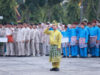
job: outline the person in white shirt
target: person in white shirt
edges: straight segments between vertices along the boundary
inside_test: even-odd
[[[43,55],[44,57],[45,55],[48,56],[49,54],[49,35],[43,33],[43,53],[42,51]],[[48,24],[44,24],[43,27],[43,32],[48,26]]]
[[[14,56],[17,56],[18,55],[18,51],[17,48],[18,50],[17,45],[17,34],[18,30],[17,26],[14,26],[14,30],[12,36],[13,36],[13,40],[14,40],[13,44]]]
[[[0,25],[0,38],[2,38],[6,37],[5,33],[6,35],[5,31],[6,31],[4,26],[2,25]],[[0,42],[0,55],[3,55],[1,56],[5,55],[5,43]]]
[[[30,56],[31,55],[30,50],[30,29],[27,25],[25,29],[26,30],[25,33],[25,50],[26,56]]]
[[[31,40],[32,40],[31,44],[31,48],[33,52],[32,51],[33,55],[34,56],[40,56],[39,43],[39,32],[37,28],[36,29],[36,25],[33,25],[33,28],[31,32]]]
[[[21,35],[22,33],[21,37],[22,35],[21,43],[22,55],[23,56],[25,56],[25,28],[22,24],[21,29]]]
[[[50,36],[48,35],[46,35],[46,40],[45,38],[46,42],[46,56],[49,56],[50,48]],[[50,26],[48,25],[50,24],[46,24],[46,27]]]
[[[14,54],[13,46],[13,42],[11,41],[8,41],[6,45],[7,50],[6,48],[6,54],[5,55],[9,56],[13,56]],[[7,25],[6,32],[6,36],[13,36],[12,35],[12,33],[13,33],[11,29],[11,26],[9,25]],[[14,39],[11,37],[12,41]]]
[[[38,26],[39,34],[39,46],[40,54],[42,57],[44,53],[43,52],[43,36],[44,32],[43,34],[43,28],[41,24],[39,22]]]

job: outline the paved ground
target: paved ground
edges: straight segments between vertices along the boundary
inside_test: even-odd
[[[68,58],[62,59],[60,72],[50,72],[49,70],[51,67],[51,63],[48,62],[48,57],[0,57],[0,75],[100,75],[100,58],[84,58],[86,59],[78,58]]]

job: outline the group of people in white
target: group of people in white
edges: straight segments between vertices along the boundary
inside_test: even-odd
[[[49,35],[44,34],[44,30],[50,25],[46,23],[40,24],[42,23],[36,24],[29,24],[31,25],[24,23],[23,24],[13,25],[8,24],[6,25],[0,25],[0,37],[6,37],[8,38],[8,42],[6,44],[6,50],[3,55],[8,56],[46,56],[44,55],[48,56],[49,54],[50,49],[49,40]]]

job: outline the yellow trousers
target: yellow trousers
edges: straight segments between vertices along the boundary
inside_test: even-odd
[[[59,68],[60,66],[60,62],[52,62],[53,69],[54,68]]]

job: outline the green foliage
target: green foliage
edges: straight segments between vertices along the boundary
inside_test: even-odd
[[[23,4],[23,0],[6,0],[0,0],[0,15],[3,15],[4,17],[4,18],[0,23],[5,23],[16,22],[16,14],[14,8],[16,5],[16,1],[17,1],[18,5],[19,3],[19,7],[18,9],[21,15],[21,22],[35,23],[44,22],[52,22],[54,20],[58,22],[67,24],[70,23],[76,22],[80,22],[80,8],[78,4],[79,4],[80,0],[69,0],[69,2],[67,3],[62,4],[62,1],[64,0],[26,0],[25,4],[24,2]],[[100,7],[99,9],[100,0],[83,0],[83,7],[84,5],[83,12],[83,17],[87,18],[90,22],[91,21],[94,19],[98,19],[96,18],[100,17]]]
[[[5,18],[2,20],[0,20],[0,23],[6,23],[15,22],[16,20],[16,14],[14,8],[16,5],[16,4],[15,0],[0,0],[0,16],[3,16]]]
[[[67,15],[66,13],[67,17],[67,21],[66,19],[67,23],[79,22],[80,20],[80,9],[78,5],[78,0],[74,1],[75,0],[70,0],[67,6],[66,5],[67,11],[66,9]]]
[[[41,22],[49,22],[47,21],[52,22],[55,18],[55,20],[59,21],[59,15],[60,17],[59,10],[58,10],[60,6],[62,8],[60,4],[60,2],[64,1],[62,0],[26,0],[25,4],[21,4],[20,6],[20,10],[22,10],[21,13],[22,17],[22,21],[25,22],[32,22],[36,23]],[[60,10],[62,10],[61,8]]]
[[[25,13],[29,16],[25,17],[25,15],[23,16],[23,20],[21,21],[25,21],[25,18],[27,22],[32,22],[36,23],[41,22],[53,22],[51,21],[56,20],[58,22],[64,23],[66,24],[71,23],[76,21],[79,22],[80,20],[79,21],[80,17],[79,18],[80,14],[79,16],[80,11],[78,5],[79,0],[73,1],[74,0],[70,0],[70,2],[66,5],[61,5],[61,2],[64,0],[26,0],[26,3],[23,5],[27,7],[27,12],[26,9],[22,11],[23,13],[21,14],[26,14]],[[21,9],[23,9],[22,7]]]
[[[87,3],[88,1],[87,5],[88,3],[86,10],[87,8],[87,13],[86,11],[87,15],[86,16],[89,21],[91,21],[95,19],[97,19],[97,10],[98,6],[97,8],[98,2],[100,0],[88,0]]]
[[[48,5],[52,7],[53,6],[56,4],[58,4],[64,0],[48,0]]]

